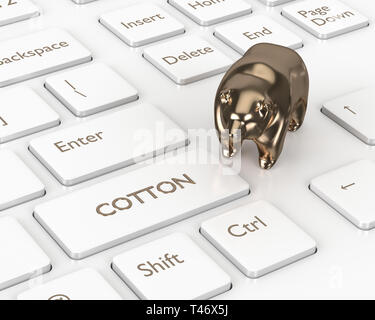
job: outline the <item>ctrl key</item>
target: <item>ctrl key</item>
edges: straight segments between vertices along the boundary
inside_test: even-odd
[[[230,260],[247,276],[251,278],[257,278],[313,254],[317,251],[315,241],[275,207],[264,201],[260,201],[235,209],[225,214],[204,222],[201,227],[201,233],[219,250]]]
[[[113,259],[112,268],[141,299],[152,300],[193,300],[208,299],[231,289],[231,282],[230,277],[187,236],[179,233],[176,233],[134,249],[117,256]]]

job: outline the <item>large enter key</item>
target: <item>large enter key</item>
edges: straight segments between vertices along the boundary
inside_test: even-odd
[[[39,32],[36,32],[22,37],[0,42],[0,87],[2,87],[39,76],[86,62],[91,61],[92,57],[91,52],[81,44],[68,33],[60,29],[50,29]]]
[[[222,167],[219,160],[202,149],[192,149],[190,151],[167,158],[150,165],[106,181],[53,200],[37,206],[34,211],[34,216],[71,258],[76,259],[81,259],[138,237],[165,226],[234,200],[249,194],[249,184],[237,175],[230,168]]]
[[[188,142],[187,134],[181,128],[155,107],[145,104],[129,108],[71,127],[63,129],[31,141],[29,149],[54,175],[64,185],[73,185],[101,175],[130,165],[170,150],[185,146]]]

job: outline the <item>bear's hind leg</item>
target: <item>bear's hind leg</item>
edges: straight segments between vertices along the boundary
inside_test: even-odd
[[[302,60],[301,60],[299,65],[294,69],[290,76],[291,92],[291,101],[292,111],[291,118],[288,129],[289,131],[294,132],[298,130],[302,125],[304,121],[307,109],[309,89],[309,78],[307,70]]]
[[[290,132],[294,132],[298,130],[302,125],[304,121],[306,113],[307,108],[307,104],[304,99],[301,98],[298,102],[298,103],[294,105],[292,114],[288,129]]]

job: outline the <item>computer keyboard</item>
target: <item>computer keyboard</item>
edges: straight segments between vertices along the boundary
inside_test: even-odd
[[[375,82],[373,75],[375,50],[373,21],[375,2],[364,0],[265,1],[251,0],[94,0],[0,0],[0,87],[0,170],[0,299],[72,300],[77,299],[205,299],[374,298],[374,242],[375,208],[371,198],[374,169],[372,93]],[[241,154],[241,167],[224,168],[210,156],[217,141],[214,131],[214,97],[224,71],[252,45],[268,41],[295,49],[304,59],[310,74],[310,99],[305,123],[298,132],[289,135],[281,159],[271,171],[258,168],[256,145],[245,143]]]

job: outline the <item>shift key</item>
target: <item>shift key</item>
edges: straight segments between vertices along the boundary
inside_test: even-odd
[[[29,147],[30,151],[40,160],[63,185],[71,186],[107,173],[133,164],[139,161],[149,159],[156,155],[185,146],[188,142],[187,134],[176,124],[154,106],[144,104],[129,108],[77,125],[60,130],[31,141]]]
[[[60,29],[49,29],[42,31],[33,33],[22,37],[0,42],[0,87],[6,86],[46,74],[87,62],[92,60],[92,53],[68,33]]]

